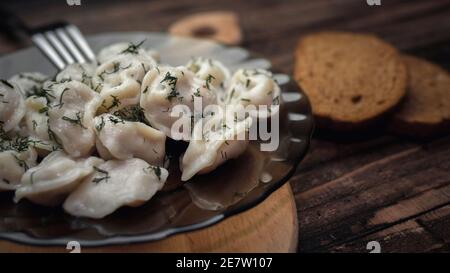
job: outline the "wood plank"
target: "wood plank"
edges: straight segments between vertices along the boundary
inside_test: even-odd
[[[343,252],[347,253],[351,252],[362,253],[366,253],[370,251],[367,248],[367,244],[372,241],[377,241],[380,245],[382,253],[397,252],[406,252],[410,253],[415,252],[433,251],[444,247],[443,243],[437,240],[414,220],[410,220],[378,232],[348,243],[339,245],[326,250],[330,252]]]
[[[333,252],[366,252],[366,244],[371,241],[376,241],[380,243],[382,252],[445,252],[450,253],[450,204],[441,208],[436,209],[407,221],[382,230],[350,242],[334,246],[325,250]]]
[[[450,202],[450,171],[443,167],[450,159],[450,146],[449,137],[418,147],[414,147],[409,149],[360,166],[340,176],[325,183],[320,182],[318,186],[296,194],[301,232],[300,249],[305,251],[312,250],[365,234],[409,218],[415,215]],[[342,159],[342,166],[346,165],[348,159]]]

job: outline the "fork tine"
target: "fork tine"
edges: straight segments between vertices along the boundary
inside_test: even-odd
[[[86,56],[88,60],[93,61],[95,60],[95,56],[87,42],[84,37],[76,26],[72,25],[66,25],[66,30],[69,35],[72,39]]]
[[[64,46],[58,39],[53,31],[46,31],[45,34],[44,34],[56,50],[63,58],[67,64],[71,64],[75,62],[74,60],[67,49]]]
[[[32,40],[39,49],[48,57],[59,70],[62,70],[65,66],[65,64],[63,60],[58,54],[48,41],[46,39],[43,34],[39,33],[37,33],[32,36]]]
[[[64,30],[64,28],[59,28],[55,31],[57,35],[63,43],[69,50],[69,51],[75,58],[78,63],[85,63],[86,61],[85,57],[84,57],[80,51],[76,46],[72,40],[68,37]]]

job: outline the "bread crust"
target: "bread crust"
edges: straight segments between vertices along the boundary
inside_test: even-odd
[[[389,130],[397,134],[418,138],[426,138],[450,132],[450,74],[442,68],[423,59],[403,54],[402,59],[406,65],[409,77],[405,101],[391,119],[389,126]]]

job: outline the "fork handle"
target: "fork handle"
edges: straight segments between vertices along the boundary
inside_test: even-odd
[[[30,30],[24,22],[17,16],[11,12],[1,7],[0,8],[0,18],[3,18],[0,22],[0,30],[12,38],[18,39],[22,39],[27,36],[28,36]]]

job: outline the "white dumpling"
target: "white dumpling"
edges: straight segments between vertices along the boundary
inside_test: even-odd
[[[25,105],[23,96],[18,86],[7,81],[1,80],[0,83],[0,125],[6,133],[16,128],[21,120],[25,114]]]
[[[190,60],[186,66],[187,68],[195,74],[195,76],[203,80],[211,79],[211,85],[215,86],[216,88],[223,87],[226,81],[228,81],[230,77],[230,73],[228,69],[220,62],[214,59],[199,57],[197,57]]]
[[[23,174],[30,168],[36,166],[37,154],[36,152],[30,145],[29,139],[20,137],[9,140],[2,139],[0,145],[0,191],[9,190],[15,190],[20,184]]]
[[[22,121],[22,125],[26,133],[31,139],[35,141],[34,147],[36,148],[39,155],[43,156],[47,155],[51,151],[53,151],[59,148],[59,145],[52,140],[49,131],[47,110],[48,110],[47,104],[47,100],[43,97],[31,96],[25,100],[26,114]]]
[[[223,103],[230,104],[239,104],[244,106],[251,105],[258,107],[259,106],[263,106],[279,105],[280,88],[273,78],[270,72],[262,69],[239,69],[234,74],[227,89],[227,93]]]
[[[96,65],[91,63],[82,63],[84,64],[76,63],[72,63],[74,64],[70,64],[57,74],[56,79],[57,82],[61,82],[71,80],[78,81],[83,83],[92,88],[92,77],[95,73]]]
[[[114,160],[108,161],[98,166],[96,172],[85,179],[79,187],[69,195],[63,206],[66,212],[72,215],[77,216],[95,218],[102,218],[112,213],[119,208],[123,206],[138,206],[148,201],[156,192],[162,188],[168,176],[167,170],[163,168],[150,165],[141,159],[134,158],[126,160]]]
[[[216,94],[214,88],[209,81],[199,79],[190,71],[184,67],[169,67],[158,67],[149,71],[145,76],[142,83],[140,105],[144,110],[145,116],[152,126],[160,130],[173,139],[177,139],[171,132],[172,126],[177,120],[188,119],[189,124],[194,112],[194,99],[197,98],[201,103],[202,109],[197,110],[202,111],[206,106],[216,103]],[[187,107],[187,111],[182,117],[175,115],[171,116],[172,109],[178,105],[182,105]]]
[[[180,168],[182,172],[182,181],[188,180],[196,174],[202,174],[207,173],[215,169],[220,165],[230,159],[236,158],[244,152],[248,145],[248,131],[252,123],[252,118],[243,116],[238,118],[237,110],[230,106],[227,111],[217,112],[213,115],[205,118],[195,124],[193,131],[192,138],[186,151],[182,157],[180,164]]]
[[[104,114],[95,118],[95,125],[97,137],[97,149],[100,155],[107,159],[113,158],[123,160],[133,158],[139,158],[144,160],[151,165],[163,166],[165,155],[165,142],[166,138],[165,134],[143,123],[127,121],[119,117],[109,114]],[[107,153],[104,152],[106,148]]]
[[[100,110],[103,112],[109,112],[121,109],[127,106],[139,104],[141,82],[146,72],[155,66],[156,62],[150,57],[146,55],[121,55],[100,65],[96,70],[96,72],[93,78],[93,86],[95,91],[99,92],[102,100],[102,106]]]
[[[62,203],[67,195],[75,189],[83,178],[94,172],[94,167],[104,162],[101,159],[94,157],[74,159],[62,151],[55,151],[48,155],[38,166],[29,169],[22,177],[21,184],[17,189],[15,193],[15,201],[19,202],[23,197],[35,203],[48,206],[53,206]]]
[[[87,156],[92,152],[95,145],[95,133],[93,127],[93,119],[101,102],[99,95],[83,83],[75,81],[68,81],[60,83],[52,83],[50,87],[53,95],[52,101],[48,108],[49,124],[50,133],[55,136],[56,140],[69,155],[75,157]]]
[[[38,72],[26,72],[15,75],[8,80],[9,82],[17,84],[25,97],[28,97],[35,94],[39,92],[39,91],[42,87],[44,82],[48,80],[48,76]]]

